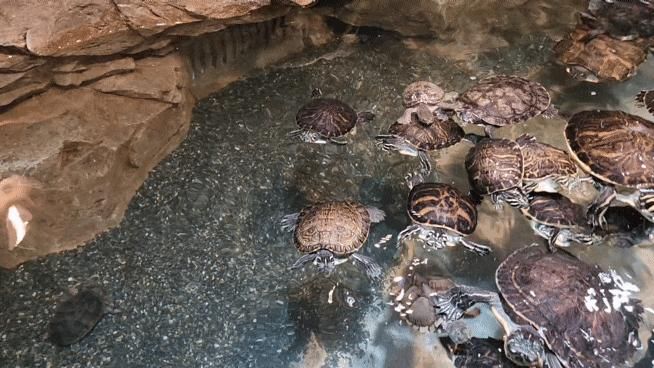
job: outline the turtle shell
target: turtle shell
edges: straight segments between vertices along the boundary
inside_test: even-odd
[[[642,107],[645,107],[650,113],[654,115],[654,90],[643,90],[636,96],[636,100],[638,104]]]
[[[516,140],[522,150],[524,170],[524,179],[536,180],[554,176],[572,176],[576,174],[578,169],[573,159],[564,151],[548,144],[537,142],[533,137],[524,135]]]
[[[455,344],[450,341],[446,341],[447,348],[453,357],[455,367],[460,368],[517,368],[519,367],[505,356],[504,351],[504,341],[491,338],[481,338],[473,337],[468,341],[461,344]]]
[[[328,98],[318,98],[310,101],[300,108],[296,116],[296,122],[299,127],[305,130],[316,132],[327,138],[340,137],[352,130],[357,121],[357,113],[350,106],[339,100]]]
[[[458,99],[465,107],[464,108],[484,123],[495,126],[504,126],[525,121],[544,112],[549,108],[551,100],[548,91],[541,84],[521,77],[506,75],[499,75],[483,79],[463,93]]]
[[[481,194],[490,194],[521,186],[523,177],[523,158],[521,149],[517,142],[506,139],[483,139],[466,154],[465,164],[472,187]]]
[[[609,273],[603,273],[599,267],[586,264],[563,250],[552,253],[542,246],[530,246],[513,252],[501,263],[496,272],[497,286],[505,301],[515,315],[523,322],[528,323],[542,332],[549,347],[563,363],[564,367],[575,368],[590,367],[605,368],[621,366],[634,354],[638,345],[638,329],[643,311],[640,300],[612,294],[620,289]]]
[[[294,234],[294,241],[299,252],[310,253],[325,249],[330,251],[339,257],[350,254],[361,248],[367,239],[371,222],[369,214],[365,206],[354,202],[343,201],[341,202],[328,202],[304,208],[299,214],[298,221]]]
[[[580,225],[586,223],[584,207],[574,203],[564,196],[557,193],[535,193],[530,196],[529,207],[521,210],[527,217],[539,223],[559,228],[572,228]]]
[[[650,3],[646,1],[636,1],[624,0],[602,1],[592,0],[589,5],[589,10],[595,18],[585,17],[581,17],[581,20],[591,28],[600,30],[606,32],[611,36],[618,39],[627,39],[635,37],[642,37],[646,38],[654,36],[654,3]]]
[[[102,289],[98,286],[82,286],[78,292],[62,301],[56,308],[55,314],[49,324],[48,333],[48,339],[53,343],[60,346],[67,346],[79,341],[91,332],[94,327],[100,320],[106,312],[106,298]]]
[[[414,146],[422,150],[429,151],[445,148],[453,145],[459,142],[465,134],[462,128],[452,120],[446,120],[434,119],[433,123],[429,125],[413,122],[406,124],[395,122],[389,129],[389,134],[402,137]]]
[[[444,98],[445,94],[442,88],[432,82],[424,81],[417,81],[410,84],[404,89],[402,97],[403,99],[403,105],[407,108],[414,107],[422,103],[429,105],[436,105]]]
[[[654,123],[638,116],[619,111],[591,110],[576,113],[570,119],[565,129],[565,137],[571,153],[583,169],[595,177],[605,182],[632,188],[643,188],[654,187]]]
[[[425,226],[443,228],[453,231],[462,235],[468,235],[473,233],[477,224],[477,212],[476,207],[472,200],[450,185],[439,183],[420,183],[412,188],[409,194],[408,199],[407,212],[412,221]]]

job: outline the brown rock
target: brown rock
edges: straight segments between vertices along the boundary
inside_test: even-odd
[[[44,64],[46,61],[43,59],[37,58],[32,56],[16,54],[7,54],[0,52],[0,69],[4,72],[19,72],[26,71],[40,65]]]
[[[115,90],[105,93],[100,91],[93,85],[66,90],[51,89],[19,104],[0,115],[0,177],[5,178],[13,174],[27,176],[41,184],[30,192],[30,206],[26,208],[32,216],[25,239],[12,251],[6,237],[0,236],[0,266],[10,268],[28,260],[50,253],[74,248],[109,228],[118,225],[130,200],[154,166],[180,143],[186,134],[194,101],[186,91],[189,80],[181,59],[173,54],[157,60],[149,59],[137,62],[135,72],[111,77],[120,77],[121,83],[114,81]],[[153,86],[159,86],[165,90],[157,92]],[[149,72],[147,68],[156,68],[158,73]],[[148,98],[134,98],[129,95],[144,96]]]
[[[55,70],[53,77],[54,82],[58,85],[63,86],[80,86],[82,83],[117,74],[128,72],[134,70],[135,66],[134,60],[129,57],[105,62],[82,65],[76,62],[68,65],[63,66]],[[66,71],[66,70],[74,67],[74,70]]]
[[[0,74],[0,107],[11,104],[20,99],[28,97],[42,92],[47,89],[51,82],[51,78],[47,69],[35,68],[26,72],[6,74]]]

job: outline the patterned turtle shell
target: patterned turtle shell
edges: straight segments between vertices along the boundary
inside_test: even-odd
[[[445,94],[442,88],[432,82],[424,81],[417,81],[410,84],[404,89],[402,97],[403,99],[403,105],[407,108],[414,107],[422,103],[429,105],[436,105],[444,98]]]
[[[550,96],[546,88],[539,83],[520,77],[508,75],[498,75],[483,79],[463,93],[458,99],[472,115],[487,124],[500,127],[525,121],[543,113],[550,107]]]
[[[409,194],[408,199],[407,211],[409,216],[414,222],[427,227],[443,228],[457,233],[463,235],[468,235],[474,233],[477,223],[477,210],[475,205],[472,200],[450,185],[439,183],[420,183],[412,188]]]
[[[299,127],[305,130],[318,133],[327,138],[341,137],[353,129],[357,121],[357,113],[348,105],[343,102],[336,99],[326,98],[318,98],[310,101],[300,108],[296,116],[296,122]]]
[[[516,142],[506,139],[484,139],[468,152],[465,160],[465,164],[469,177],[470,182],[475,190],[482,194],[490,194],[510,189],[516,187],[521,187],[524,173],[522,150]]]
[[[521,210],[525,216],[539,223],[559,228],[574,228],[586,223],[584,207],[574,203],[564,196],[557,193],[535,193],[530,196],[529,207]]]
[[[304,253],[313,253],[325,248],[338,256],[344,256],[353,253],[361,248],[367,239],[371,222],[369,214],[365,206],[355,202],[344,201],[340,202],[328,202],[312,206],[305,207],[299,214],[297,226],[294,232],[294,242],[297,249]]]
[[[642,317],[643,309],[640,300],[611,294],[610,291],[621,289],[608,273],[603,273],[599,266],[586,264],[563,250],[552,253],[542,246],[530,246],[514,252],[501,263],[496,272],[496,284],[506,303],[518,318],[520,323],[528,323],[541,330],[549,347],[563,363],[564,367],[575,368],[593,367],[602,368],[623,366],[639,347],[638,330]]]
[[[565,129],[565,136],[570,152],[584,170],[604,182],[632,188],[649,188],[654,187],[654,123],[638,116],[619,111],[590,110],[576,113],[570,119]]]
[[[537,142],[534,137],[528,135],[524,135],[515,140],[522,150],[524,170],[524,179],[533,180],[546,178],[556,176],[573,176],[577,174],[578,168],[574,161],[567,152],[564,151],[548,144]]]
[[[396,121],[389,129],[389,134],[399,136],[405,139],[412,145],[419,149],[426,151],[432,151],[448,147],[460,142],[465,134],[462,128],[452,120],[443,120],[434,118],[434,123],[427,125],[418,122],[414,122],[403,124]]]

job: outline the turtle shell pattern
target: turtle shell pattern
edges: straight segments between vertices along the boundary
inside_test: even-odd
[[[446,93],[437,85],[431,82],[425,81],[418,81],[410,84],[404,89],[402,99],[403,97],[403,105],[407,108],[416,106],[422,103],[429,105],[436,105],[442,100]]]
[[[489,194],[521,186],[523,177],[523,158],[521,149],[517,142],[506,139],[483,139],[466,154],[465,165],[473,188],[481,194]]]
[[[460,141],[465,134],[462,128],[452,120],[443,120],[435,119],[434,123],[428,126],[420,123],[414,123],[402,124],[396,121],[389,129],[389,134],[397,135],[405,139],[414,146],[422,150],[429,151],[436,150],[454,145]]]
[[[410,218],[415,222],[428,227],[444,228],[463,235],[468,235],[473,233],[477,224],[477,210],[472,200],[453,187],[447,184],[437,183],[420,183],[412,188],[409,194],[407,211]]]
[[[99,287],[94,287],[84,286],[74,295],[62,301],[57,307],[54,316],[49,324],[48,331],[48,337],[50,341],[57,345],[62,346],[70,345],[80,340],[88,334],[100,320],[105,313],[106,309],[104,294]]]
[[[448,343],[447,346],[454,358],[454,365],[458,368],[517,368],[519,367],[505,356],[504,351],[504,344],[502,340],[487,338],[472,337],[470,340],[462,344],[458,344]]]
[[[638,337],[638,328],[643,310],[639,300],[632,298],[618,309],[607,308],[602,301],[603,297],[611,298],[609,290],[618,288],[613,280],[603,284],[599,276],[601,269],[582,262],[570,254],[562,250],[552,253],[542,246],[530,246],[514,252],[501,263],[496,272],[496,280],[498,288],[507,304],[518,317],[543,332],[549,348],[570,368],[594,367],[603,368],[621,366],[637,349],[629,339],[629,335]],[[585,302],[590,295],[597,300],[597,308],[591,310]],[[626,308],[633,308],[633,312],[625,312]]]
[[[548,144],[537,142],[533,139],[531,140],[519,138],[517,141],[522,150],[524,169],[524,179],[541,179],[553,176],[572,176],[576,174],[578,169],[573,159],[566,152]]]
[[[350,106],[339,100],[328,98],[318,98],[312,100],[301,107],[296,116],[296,122],[299,127],[306,130],[318,133],[325,137],[330,138],[342,136],[353,129],[357,121],[357,113]]]
[[[576,227],[586,222],[583,206],[574,203],[564,196],[557,193],[535,193],[530,196],[529,205],[528,209],[522,209],[522,212],[528,217],[540,223],[560,228],[569,228]]]
[[[499,75],[483,79],[463,93],[458,99],[473,114],[485,123],[495,126],[504,126],[525,121],[542,113],[549,107],[551,100],[548,92],[541,84],[521,77],[505,75]]]
[[[367,209],[359,203],[344,201],[342,202],[328,202],[304,208],[300,213],[297,226],[294,233],[294,239],[295,245],[300,252],[310,253],[325,249],[330,251],[339,256],[349,255],[361,248],[367,239],[371,222]]]
[[[565,137],[571,153],[576,157],[583,169],[604,182],[636,188],[645,188],[654,187],[654,123],[643,118],[620,111],[590,110],[576,113],[570,119],[565,129]]]

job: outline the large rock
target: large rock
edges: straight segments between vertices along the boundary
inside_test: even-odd
[[[147,58],[135,61],[132,73],[111,76],[75,89],[50,88],[47,92],[32,97],[0,115],[0,177],[5,178],[13,174],[30,177],[36,183],[26,198],[20,197],[22,207],[33,215],[23,241],[12,251],[6,226],[0,232],[0,267],[13,267],[26,260],[50,253],[73,248],[89,240],[99,233],[119,224],[130,200],[154,166],[180,143],[187,133],[194,101],[188,90],[189,77],[185,63],[179,55],[171,54],[161,58]],[[12,204],[11,200],[0,201],[0,222],[7,223],[7,210]],[[69,65],[72,73],[76,67]]]

